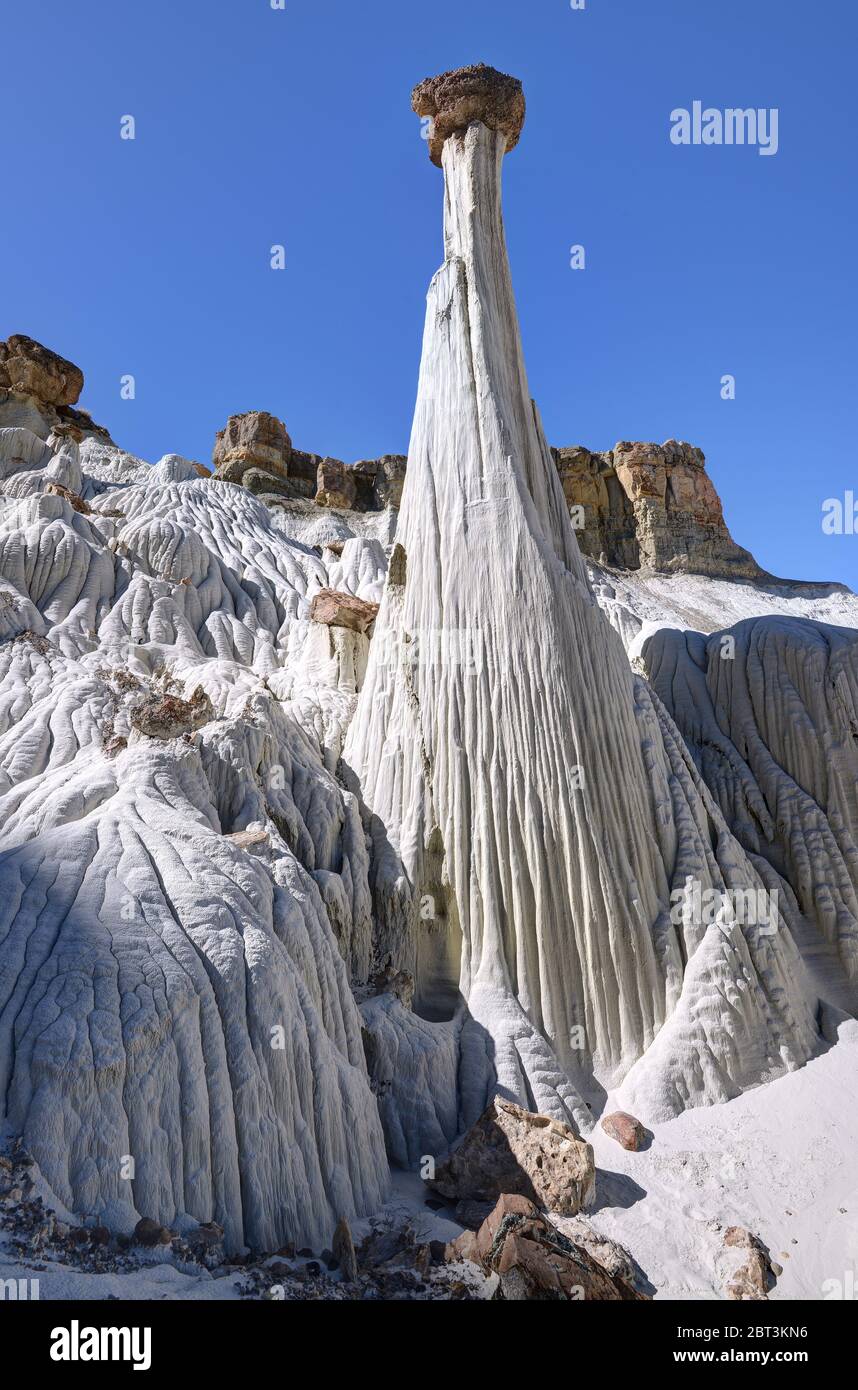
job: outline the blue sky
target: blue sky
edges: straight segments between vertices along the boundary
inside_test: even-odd
[[[858,486],[855,457],[856,296],[856,53],[858,6],[849,0],[591,0],[578,12],[565,0],[361,0],[285,0],[285,11],[254,0],[42,0],[4,14],[4,206],[0,224],[0,337],[24,331],[76,361],[87,375],[82,402],[125,448],[153,461],[168,451],[209,461],[214,436],[231,412],[265,408],[285,420],[296,446],[350,460],[406,449],[415,393],[426,287],[441,258],[441,175],[429,162],[409,100],[411,86],[426,75],[474,61],[486,61],[523,79],[529,110],[521,145],[505,160],[505,217],[530,382],[552,443],[608,448],[618,439],[685,438],[703,448],[734,536],[775,573],[858,584],[858,536],[825,536],[821,502]],[[712,107],[779,108],[779,151],[769,158],[748,147],[675,147],[669,140],[670,112],[698,100]],[[570,245],[586,246],[587,270],[569,269]],[[130,372],[137,382],[134,401],[120,399],[120,378]],[[286,246],[286,270],[269,268],[271,245]],[[135,116],[136,140],[120,141],[120,118]],[[736,376],[736,400],[721,400],[721,377]]]

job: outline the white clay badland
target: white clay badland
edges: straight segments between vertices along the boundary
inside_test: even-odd
[[[232,1249],[327,1244],[338,1217],[361,1218],[384,1207],[392,1164],[414,1171],[478,1117],[494,1089],[590,1133],[609,1096],[656,1130],[651,1154],[626,1156],[594,1130],[598,1164],[631,1174],[645,1199],[612,1205],[608,1181],[594,1221],[622,1236],[659,1290],[705,1295],[705,1261],[693,1257],[694,1221],[739,1216],[775,1240],[776,1212],[754,1195],[752,1145],[734,1184],[703,1177],[693,1210],[676,1188],[676,1144],[706,1106],[722,1136],[788,1104],[806,1136],[815,1124],[810,1088],[788,1074],[828,1075],[842,1100],[844,1128],[826,1127],[830,1165],[846,1172],[855,1140],[847,1122],[858,973],[858,635],[813,616],[855,621],[856,600],[840,595],[838,612],[719,580],[587,574],[526,380],[501,218],[503,135],[475,121],[443,142],[445,258],[429,289],[417,402],[401,511],[366,523],[337,556],[237,485],[209,481],[175,455],[150,468],[106,444],[1,429],[0,578],[0,1115],[6,1137],[21,1135],[61,1205],[127,1232],[144,1213],[171,1227],[215,1219]],[[726,922],[671,922],[671,893],[691,879],[705,889],[778,889],[777,930]],[[156,738],[134,727],[142,698],[207,694],[212,716],[194,731]],[[309,621],[310,600],[323,587],[382,603],[372,637]],[[733,660],[687,619],[681,606],[738,615]],[[385,964],[415,976],[414,1005],[365,987]],[[770,1179],[795,1182],[792,1155],[781,1150]],[[59,483],[90,504],[82,513],[50,484]],[[812,1292],[818,1265],[786,1290]]]

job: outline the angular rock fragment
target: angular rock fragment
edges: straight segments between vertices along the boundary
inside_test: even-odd
[[[546,1116],[533,1114],[500,1097],[496,1097],[460,1143],[438,1167],[430,1186],[448,1199],[495,1200],[503,1194],[520,1194],[561,1215],[575,1215],[595,1199],[595,1171],[592,1146],[579,1138],[569,1126]]]
[[[466,1231],[446,1248],[447,1261],[468,1260],[498,1274],[503,1298],[509,1301],[645,1301],[648,1296],[639,1292],[623,1273],[605,1268],[589,1250],[566,1237],[525,1196],[503,1194],[477,1233]]]
[[[224,838],[239,848],[246,849],[268,841],[269,837],[268,831],[262,825],[249,826],[244,830],[227,834]]]
[[[67,500],[75,511],[84,515],[92,515],[92,509],[84,499],[67,487],[56,481],[48,482],[45,490],[48,494],[61,496]]]
[[[321,589],[314,595],[311,605],[310,616],[313,621],[333,627],[341,627],[365,634],[375,619],[378,611],[378,605],[359,599],[348,593],[330,589]]]
[[[734,1301],[767,1301],[769,1289],[773,1281],[773,1272],[767,1250],[757,1236],[740,1226],[731,1226],[725,1231],[722,1248],[717,1259],[716,1272],[725,1297]]]

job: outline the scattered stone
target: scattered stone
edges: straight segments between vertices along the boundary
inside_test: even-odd
[[[210,1250],[222,1245],[224,1237],[224,1229],[217,1223],[213,1221],[201,1224],[186,1234],[184,1238],[188,1246],[193,1250]]]
[[[725,1231],[723,1245],[716,1262],[716,1271],[722,1291],[727,1299],[737,1301],[766,1301],[774,1272],[767,1249],[757,1237],[743,1227],[731,1226]]]
[[[29,629],[25,629],[14,638],[15,642],[25,641],[31,646],[41,655],[48,655],[54,648],[54,644],[47,638]]]
[[[84,515],[92,515],[92,509],[84,499],[63,484],[56,481],[50,481],[45,488],[46,494],[57,495],[67,500],[75,511]]]
[[[370,990],[373,995],[392,994],[401,1002],[406,1009],[411,1009],[415,987],[414,976],[408,971],[395,969],[389,959],[384,967],[372,976],[370,983]]]
[[[144,1217],[138,1221],[134,1231],[134,1238],[137,1243],[145,1248],[153,1248],[159,1244],[164,1245],[170,1244],[173,1238],[173,1233],[150,1218]]]
[[[445,1198],[496,1201],[503,1194],[518,1193],[561,1215],[575,1215],[595,1199],[595,1171],[592,1147],[577,1136],[569,1126],[546,1116],[534,1114],[500,1097],[496,1097],[454,1151],[439,1166],[430,1186]]]
[[[646,1145],[650,1136],[644,1125],[633,1116],[625,1112],[618,1111],[603,1117],[601,1121],[601,1127],[607,1134],[625,1149],[629,1151],[638,1151]]]
[[[214,718],[214,710],[208,695],[198,686],[188,701],[173,695],[149,695],[131,711],[130,720],[133,728],[150,737],[166,740],[172,739],[200,728]]]

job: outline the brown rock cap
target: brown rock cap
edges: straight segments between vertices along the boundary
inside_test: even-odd
[[[518,142],[525,118],[525,100],[521,81],[484,64],[476,64],[425,79],[414,88],[412,94],[412,108],[420,117],[432,117],[429,142],[429,151],[432,162],[441,168],[441,154],[445,140],[456,131],[464,130],[473,122],[481,122],[490,129],[501,131],[506,137],[506,151],[510,151]]]
[[[310,620],[332,627],[342,627],[365,634],[378,613],[379,605],[362,600],[349,593],[326,588],[318,591],[312,599],[310,611]]]

